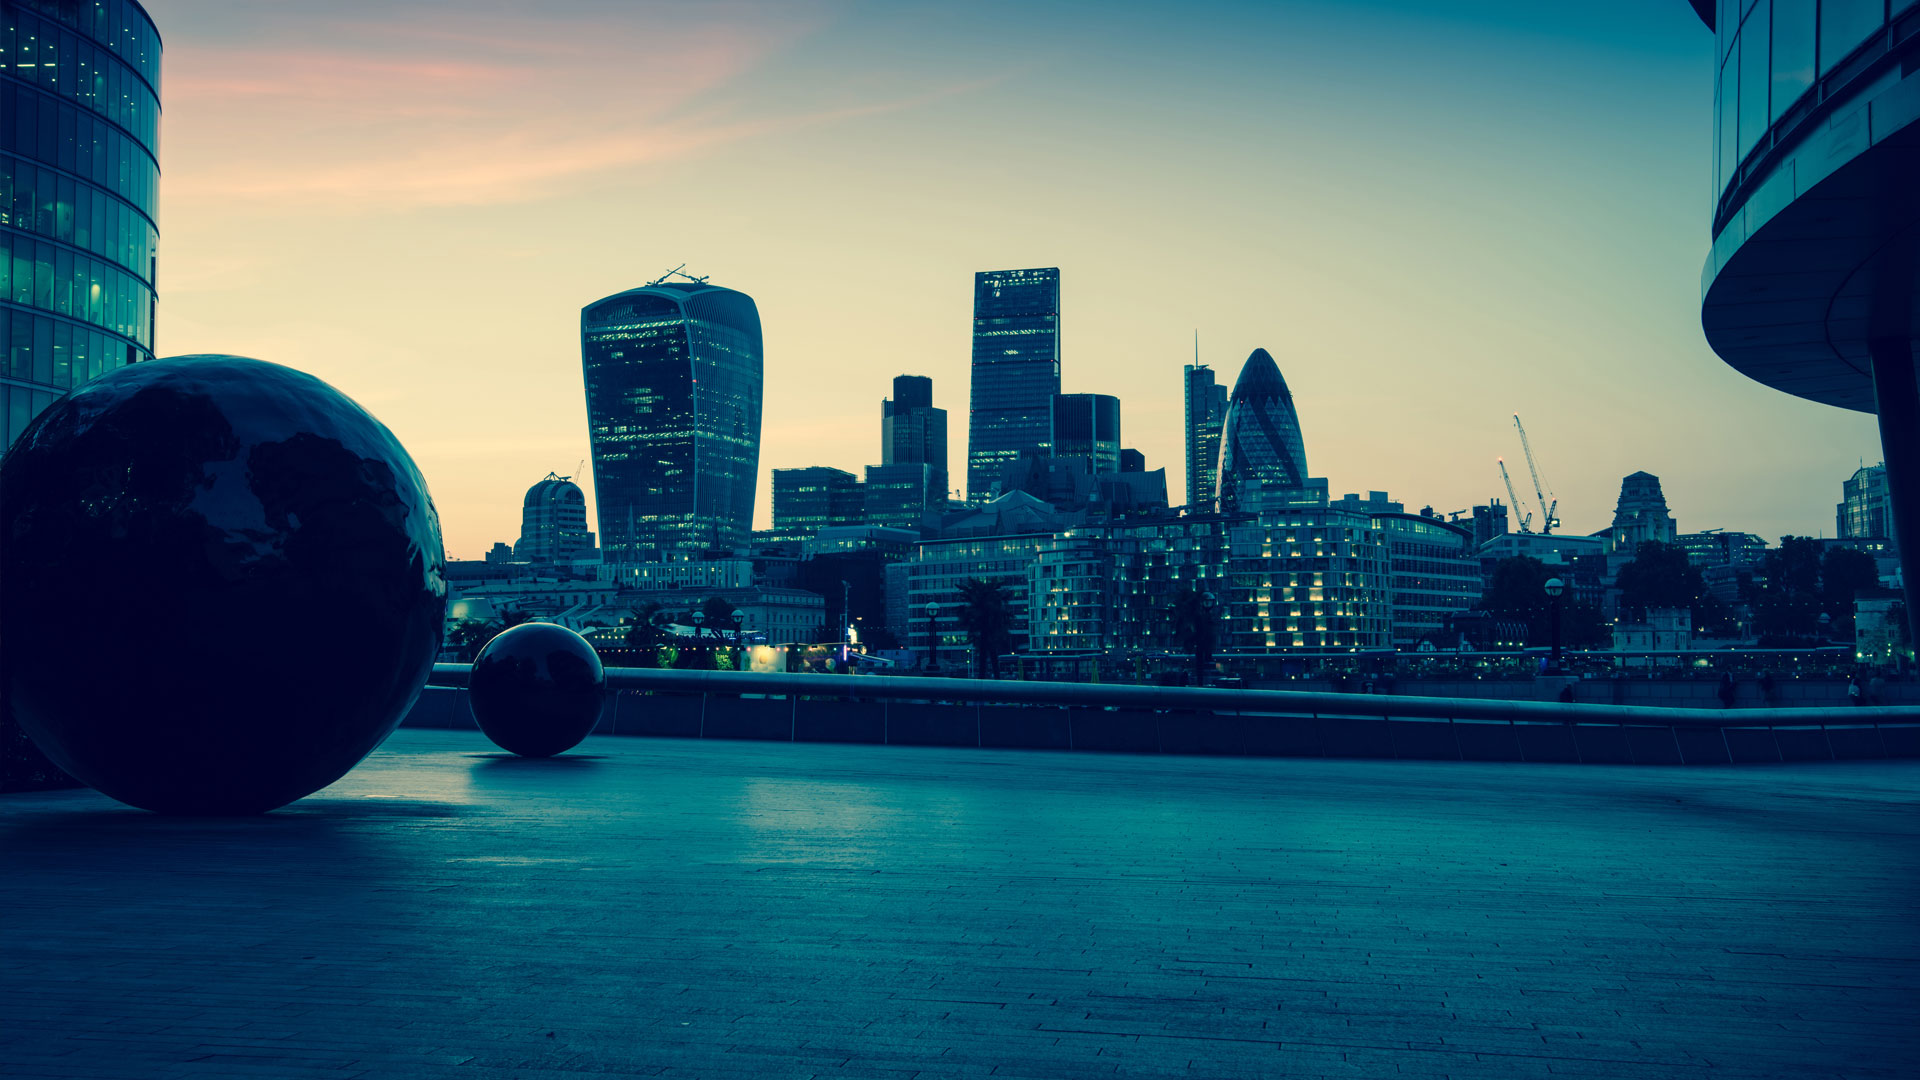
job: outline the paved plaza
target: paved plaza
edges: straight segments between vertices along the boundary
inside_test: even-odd
[[[83,791],[0,796],[0,1077],[541,1078],[591,1076],[1828,1077],[1914,1076],[1920,1069],[1920,762],[1685,768],[1168,757],[599,737],[552,762],[505,758],[475,733],[404,731],[336,786],[262,819],[156,818]]]

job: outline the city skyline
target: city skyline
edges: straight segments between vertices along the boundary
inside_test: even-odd
[[[1711,98],[1713,43],[1682,4],[1571,14],[1512,4],[1209,4],[1185,17],[1131,7],[1084,26],[1071,8],[1033,14],[1040,32],[1000,49],[956,15],[835,5],[690,10],[559,5],[534,17],[507,6],[472,5],[454,27],[434,7],[344,5],[296,13],[229,4],[154,3],[170,59],[162,155],[160,352],[238,351],[312,370],[375,410],[416,453],[437,497],[452,553],[470,558],[515,535],[521,493],[548,470],[575,475],[588,452],[573,323],[581,299],[637,286],[678,263],[757,299],[767,334],[767,400],[758,491],[774,467],[871,465],[875,400],[902,371],[933,377],[941,408],[964,411],[971,275],[995,267],[1061,267],[1063,391],[1112,393],[1126,404],[1129,440],[1186,495],[1177,376],[1194,355],[1223,373],[1266,346],[1288,375],[1306,437],[1334,494],[1377,489],[1444,513],[1503,497],[1494,458],[1518,458],[1509,415],[1523,414],[1570,533],[1605,527],[1621,475],[1659,474],[1683,528],[1728,527],[1765,535],[1830,533],[1838,483],[1879,452],[1871,418],[1806,404],[1728,374],[1701,339],[1698,300],[1711,119]],[[624,51],[651,58],[643,108],[576,69]],[[1363,68],[1392,74],[1331,98],[1315,87]],[[962,487],[964,443],[950,438],[949,486]]]

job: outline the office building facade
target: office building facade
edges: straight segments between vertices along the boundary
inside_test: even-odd
[[[1227,583],[1224,606],[1231,649],[1249,651],[1303,650],[1325,652],[1385,649],[1392,645],[1392,616],[1390,562],[1386,534],[1371,517],[1322,508],[1294,508],[1270,512],[1228,528]]]
[[[941,491],[945,492],[948,463],[947,411],[933,406],[932,379],[921,376],[902,375],[893,379],[893,396],[882,401],[882,465],[928,464],[939,474]]]
[[[95,0],[89,3],[0,4],[0,221],[0,440],[0,453],[55,399],[107,371],[152,358],[157,254],[157,214],[160,38],[145,10],[132,0]]]
[[[774,531],[787,539],[804,539],[825,528],[861,524],[864,520],[864,504],[860,481],[854,474],[836,468],[817,466],[793,469],[776,469],[772,471],[772,515]]]
[[[1216,381],[1214,372],[1204,364],[1186,364],[1183,375],[1183,438],[1185,450],[1186,501],[1190,512],[1198,514],[1210,513],[1216,506],[1221,435],[1228,404],[1228,388]]]
[[[1903,542],[1920,535],[1920,382],[1915,375],[1914,336],[1920,274],[1920,3],[1904,0],[1693,0],[1692,7],[1715,34],[1712,243],[1702,279],[1702,326],[1709,345],[1729,366],[1773,388],[1821,403],[1877,414],[1889,489],[1890,533]],[[1911,625],[1920,631],[1920,574],[1904,577]]]
[[[601,545],[609,562],[636,562],[680,558],[703,550],[741,548],[749,542],[757,481],[763,381],[762,338],[757,308],[746,294],[702,283],[654,284],[607,297],[583,308],[581,324],[583,363]]]
[[[1030,571],[1028,610],[1029,648],[1033,651],[1182,652],[1190,646],[1181,638],[1174,614],[1179,595],[1191,591],[1224,593],[1227,558],[1226,522],[1221,518],[1197,516],[1129,524],[1087,525],[1061,531],[1039,547]]]
[[[942,666],[960,666],[972,652],[962,617],[961,586],[969,580],[980,579],[1004,586],[1009,599],[1013,652],[1026,651],[1027,645],[1030,568],[1040,547],[1053,539],[1053,532],[966,537],[923,543],[914,559],[902,563],[907,633],[904,645],[920,653],[937,650]]]
[[[520,537],[514,547],[514,555],[519,560],[538,565],[554,565],[590,558],[594,552],[594,535],[587,527],[584,493],[570,478],[550,473],[529,489],[523,500],[523,518]]]
[[[945,472],[927,463],[900,463],[866,467],[862,493],[865,522],[873,526],[918,530],[935,523],[947,506],[944,484]]]
[[[1121,408],[1119,398],[1109,395],[1085,393],[1055,394],[1052,400],[1051,435],[1051,456],[1086,459],[1094,476],[1121,472]]]
[[[1219,491],[1222,512],[1255,512],[1267,505],[1277,506],[1297,502],[1310,490],[1303,441],[1290,390],[1270,354],[1264,349],[1253,350],[1234,385],[1222,431]]]
[[[1440,645],[1454,619],[1471,608],[1483,594],[1481,567],[1473,541],[1473,529],[1431,517],[1381,510],[1371,514],[1375,528],[1381,533],[1387,550],[1391,640],[1396,649],[1414,649],[1424,640]]]
[[[1843,483],[1842,501],[1836,506],[1836,535],[1843,539],[1883,539],[1891,536],[1891,511],[1886,468],[1883,464],[1859,469]]]
[[[1052,398],[1060,392],[1060,297],[1058,268],[1039,268],[976,273],[975,282],[967,467],[967,500],[977,503],[989,498],[1004,469],[1026,455],[1044,454],[1051,439]]]

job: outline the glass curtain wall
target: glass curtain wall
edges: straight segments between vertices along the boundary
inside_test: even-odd
[[[149,17],[131,0],[41,2],[33,4],[0,3],[0,436],[8,446],[37,414],[66,392],[109,370],[152,357],[157,251],[157,218],[160,38]]]

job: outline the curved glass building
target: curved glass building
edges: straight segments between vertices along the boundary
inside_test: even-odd
[[[41,0],[35,4],[0,3],[0,402],[0,433],[8,446],[33,417],[62,394],[102,373],[152,356],[155,303],[157,152],[161,42],[152,20],[134,0]]]
[[[1916,389],[1913,347],[1920,237],[1920,0],[1692,0],[1692,7],[1716,34],[1713,245],[1703,273],[1702,324],[1709,344],[1728,365],[1769,386],[1824,404],[1878,414],[1891,492],[1896,541],[1920,535],[1920,399]],[[1920,580],[1920,549],[1908,549],[1906,581]],[[1920,608],[1910,591],[1908,611],[1920,626]]]
[[[1257,511],[1262,497],[1275,493],[1304,491],[1307,486],[1307,469],[1302,436],[1290,392],[1274,360],[1265,349],[1255,349],[1243,366],[1231,393],[1222,430],[1219,475],[1219,494],[1222,511]]]
[[[601,548],[607,562],[659,561],[714,548],[743,548],[750,539],[758,465],[763,379],[761,326],[755,303],[745,294],[703,283],[654,284],[606,297],[583,308],[581,326],[583,363]]]

